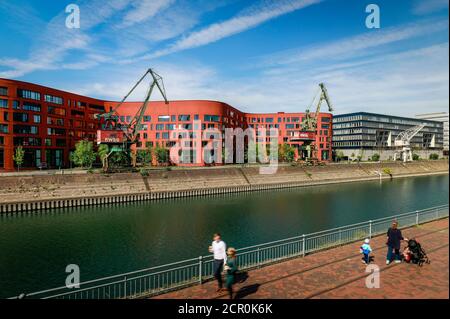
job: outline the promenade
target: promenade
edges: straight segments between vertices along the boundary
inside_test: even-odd
[[[291,299],[320,298],[337,298],[356,299],[379,298],[399,298],[403,299],[422,298],[449,298],[449,222],[447,218],[402,230],[405,237],[417,239],[422,245],[431,260],[431,264],[426,264],[422,267],[405,263],[385,265],[386,248],[385,243],[386,239],[385,235],[378,236],[372,239],[371,244],[374,251],[374,264],[378,265],[380,270],[380,288],[367,288],[365,282],[369,274],[365,272],[366,267],[361,261],[359,250],[360,243],[355,243],[316,253],[307,256],[249,271],[246,276],[242,276],[241,281],[234,286],[234,290],[238,299],[246,299],[287,298]],[[157,296],[153,298],[192,299],[228,298],[226,292],[216,293],[216,282],[208,282],[203,285],[199,285]]]

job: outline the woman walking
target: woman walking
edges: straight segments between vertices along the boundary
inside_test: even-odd
[[[226,264],[224,268],[226,272],[226,287],[228,291],[230,300],[231,299],[233,299],[233,292],[232,287],[235,281],[235,278],[237,270],[236,255],[236,251],[235,249],[230,247],[227,251],[228,258],[227,259]]]

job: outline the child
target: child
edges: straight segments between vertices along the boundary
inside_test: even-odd
[[[369,239],[365,239],[364,244],[360,247],[360,251],[363,255],[363,257],[362,262],[365,264],[369,264],[370,262],[370,254],[372,251],[370,244],[369,245],[370,241]]]

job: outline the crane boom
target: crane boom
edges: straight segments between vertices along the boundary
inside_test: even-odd
[[[409,146],[409,144],[412,138],[422,130],[425,126],[425,124],[422,124],[415,126],[403,131],[395,138],[394,143],[395,146]]]

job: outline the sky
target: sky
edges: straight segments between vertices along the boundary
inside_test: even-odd
[[[64,1],[0,0],[0,38],[3,48],[0,52],[0,77],[35,83],[101,99],[120,100],[148,68],[156,70],[163,78],[169,100],[189,100],[194,99],[223,101],[245,112],[261,113],[272,112],[302,112],[310,106],[320,83],[325,83],[332,101],[335,114],[363,111],[405,116],[413,116],[420,113],[449,111],[449,59],[448,0],[255,0],[94,0]],[[80,10],[80,28],[66,28],[66,6],[70,4],[77,4]],[[366,7],[374,2],[380,8],[380,28],[368,28]],[[143,100],[146,87],[142,84],[129,100]],[[152,100],[160,100],[161,96],[154,94]]]

